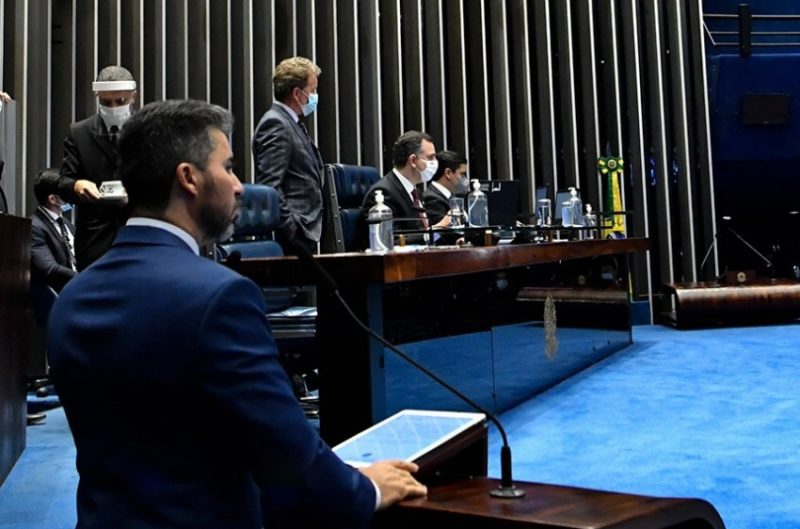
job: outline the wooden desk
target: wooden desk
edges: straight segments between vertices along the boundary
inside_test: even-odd
[[[452,381],[473,398],[493,408],[491,399],[499,392],[497,387],[512,370],[521,371],[515,359],[506,359],[503,373],[493,373],[495,358],[490,351],[479,351],[493,343],[492,329],[501,324],[531,321],[530,313],[537,304],[517,301],[517,293],[532,276],[551,277],[554,270],[537,268],[567,262],[623,257],[617,287],[627,294],[627,254],[647,249],[646,239],[624,239],[429,250],[414,252],[394,252],[384,255],[349,253],[317,256],[317,260],[336,281],[342,296],[354,311],[370,328],[396,344],[415,344],[420,342],[481,333],[490,337],[471,343],[471,348],[484,354],[479,363],[472,363],[473,370],[486,374],[481,386],[482,395],[477,395],[462,384],[464,376]],[[318,287],[317,338],[321,345],[319,356],[321,434],[329,444],[336,444],[391,414],[387,402],[386,365],[395,357],[385,358],[383,346],[356,326],[324,285]],[[232,267],[262,285],[317,283],[311,265],[293,257],[244,260]],[[599,359],[599,355],[606,355],[630,343],[630,323],[626,302],[623,312],[614,313],[613,331],[621,338],[608,347],[606,342],[586,343],[587,354],[568,366],[571,371],[560,374],[565,377]],[[572,317],[572,321],[593,320],[586,325],[608,318],[609,310],[586,317]],[[561,312],[562,321],[569,321],[569,311]],[[512,287],[498,288],[499,278]],[[331,349],[345,350],[345,354],[335,354]],[[525,371],[537,372],[536,365]],[[503,411],[501,407],[492,409],[495,413]]]
[[[457,527],[461,529],[549,528],[556,529],[724,529],[724,524],[715,508],[705,500],[651,497],[563,486],[521,482],[515,485],[527,492],[523,498],[514,500],[491,498],[487,492],[499,485],[498,480],[486,478],[460,480],[429,488],[428,498],[410,500],[377,515],[373,526],[377,529],[397,529],[411,527]]]
[[[800,281],[786,279],[770,279],[763,278],[742,284],[735,284],[714,282],[674,283],[664,285],[665,303],[673,305],[665,308],[661,315],[668,321],[678,327],[687,327],[722,324],[747,324],[777,322],[785,322],[800,317]]]
[[[2,244],[0,251],[0,483],[2,483],[24,449],[26,441],[25,433],[26,421],[25,381],[23,377],[23,359],[27,357],[28,340],[26,334],[25,313],[28,303],[28,291],[30,256],[30,219],[4,215],[0,215],[0,240]]]

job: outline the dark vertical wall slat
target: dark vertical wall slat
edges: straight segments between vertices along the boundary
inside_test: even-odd
[[[210,96],[211,102],[224,107],[230,107],[230,77],[229,73],[230,65],[230,29],[229,2],[216,0],[209,3],[210,9],[210,70],[212,74],[210,78],[210,84],[211,92]],[[245,153],[236,153],[240,158]]]
[[[489,64],[486,55],[484,7],[482,3],[465,1],[463,7],[465,46],[464,52],[466,59],[466,77],[467,125],[470,135],[469,151],[467,155],[471,178],[486,179],[491,178],[490,159],[491,144],[489,139],[490,125],[487,120],[488,104],[492,96],[489,89],[486,77],[486,70]]]
[[[537,105],[537,151],[540,155],[541,172],[544,176],[543,184],[548,184],[552,193],[561,188],[562,184],[557,164],[556,124],[554,71],[553,66],[554,61],[552,45],[550,11],[548,2],[535,2],[532,14],[533,22],[532,26],[535,37],[535,51],[536,77],[538,98]]]
[[[165,41],[165,73],[166,95],[167,99],[180,99],[188,97],[187,82],[187,45],[188,41],[187,34],[187,17],[188,13],[187,0],[175,0],[165,3],[165,29],[164,33]]]
[[[380,110],[382,118],[384,143],[383,148],[383,172],[390,170],[392,166],[391,152],[393,144],[404,128],[402,116],[402,86],[401,81],[399,37],[399,24],[400,16],[398,0],[380,0],[380,42],[379,53],[381,73],[380,81],[382,97],[382,105]]]
[[[501,180],[509,180],[514,179],[515,175],[513,171],[513,154],[511,136],[511,116],[509,86],[509,56],[506,30],[507,24],[506,4],[502,2],[490,3],[487,15],[489,20],[490,40],[488,44],[490,51],[492,96],[490,113],[494,117],[492,127],[495,131],[491,154],[493,169],[492,174],[494,179]]]
[[[53,85],[57,91],[56,97],[61,100],[74,101],[75,88],[72,83],[73,71],[72,67],[74,30],[73,23],[73,5],[69,2],[57,2],[52,4],[52,58],[51,77]],[[62,141],[58,140],[65,137],[68,131],[69,124],[73,121],[72,112],[74,105],[62,105],[53,103],[50,116],[51,128],[50,166],[60,166],[63,156]]]
[[[428,59],[424,56],[421,46],[420,27],[422,20],[422,14],[419,10],[419,0],[401,0],[400,29],[402,57],[399,67],[404,99],[404,104],[402,108],[404,125],[404,130],[425,130],[422,72],[423,62]]]
[[[561,127],[560,143],[564,177],[562,187],[574,186],[580,187],[581,180],[578,171],[579,165],[577,161],[578,157],[575,90],[573,64],[574,59],[572,35],[572,15],[570,2],[562,0],[554,2],[554,13],[557,31],[558,66],[558,84],[559,108],[558,121]]]
[[[447,146],[445,94],[443,89],[444,83],[444,53],[443,44],[444,36],[442,32],[443,27],[441,18],[442,2],[438,0],[432,1],[422,1],[423,13],[423,58],[422,65],[424,70],[423,77],[426,81],[424,85],[425,117],[424,115],[425,129],[437,140],[437,150],[442,150]]]
[[[646,163],[645,142],[645,126],[642,78],[642,59],[641,24],[638,6],[636,0],[627,0],[620,3],[621,21],[621,29],[623,36],[622,56],[624,61],[626,105],[627,109],[627,133],[628,147],[625,151],[624,156],[628,179],[631,183],[631,192],[628,203],[634,214],[627,217],[629,234],[634,236],[650,237],[650,232],[647,195],[651,187]],[[649,299],[652,295],[651,291],[650,268],[651,251],[643,255],[637,254],[634,258],[637,266],[633,266],[633,280],[636,292],[646,292]]]
[[[583,175],[582,196],[584,203],[590,203],[599,210],[602,186],[598,177],[597,160],[600,153],[598,130],[598,103],[595,47],[594,0],[576,2],[573,15],[576,26],[576,50],[575,55],[577,62],[575,83],[578,93],[579,115],[579,173]]]
[[[467,106],[466,101],[465,58],[464,47],[464,21],[462,15],[463,0],[444,0],[442,25],[444,33],[443,43],[445,67],[442,72],[442,80],[446,96],[443,104],[447,123],[446,131],[447,137],[443,139],[448,149],[455,150],[468,156]]]
[[[650,0],[642,3],[642,15],[644,32],[647,36],[645,54],[649,81],[647,103],[650,126],[650,155],[654,160],[654,174],[656,185],[654,190],[657,221],[654,235],[660,253],[658,261],[661,281],[674,282],[672,238],[672,228],[670,224],[669,201],[669,168],[667,160],[670,149],[668,145],[663,70],[663,51],[661,37],[661,24],[660,1]]]
[[[337,58],[338,39],[336,26],[337,2],[329,0],[318,2],[316,11],[317,47],[317,64],[323,69],[319,81],[320,104],[312,120],[315,124],[319,139],[318,144],[323,160],[328,163],[338,162],[340,158],[339,131],[338,127],[339,117],[339,98]]]
[[[532,41],[529,23],[529,8],[527,0],[513,0],[509,5],[507,15],[509,62],[509,85],[512,117],[510,123],[512,140],[514,179],[519,181],[522,192],[521,205],[523,212],[528,213],[534,212],[536,208],[535,188],[544,184],[536,173],[535,166],[534,139],[534,110],[535,88],[531,60]]]
[[[254,118],[257,122],[270,107],[273,100],[272,73],[275,66],[274,48],[272,38],[273,15],[271,2],[253,2],[252,44],[253,64],[252,78],[253,82]]]
[[[95,13],[93,0],[75,0],[75,14],[76,28],[75,51],[74,76],[76,98],[75,99],[75,111],[73,120],[80,120],[96,112],[96,101],[91,90],[91,84],[97,76],[97,67],[95,41]]]
[[[381,75],[379,60],[380,37],[379,14],[377,5],[374,0],[359,0],[358,4],[359,20],[359,41],[357,62],[359,70],[362,142],[361,163],[381,169],[383,160],[382,145],[384,145],[381,115],[382,102],[380,81]]]
[[[715,243],[716,221],[713,168],[709,122],[708,85],[706,70],[705,40],[702,16],[702,7],[699,0],[686,0],[685,5],[687,24],[689,61],[692,80],[691,84],[693,116],[695,135],[694,145],[696,158],[696,165],[699,175],[699,196],[696,201],[700,211],[708,214],[698,214],[701,228],[698,233],[698,249],[702,250],[702,255],[699,255],[700,263],[705,257],[707,247],[712,249],[703,270],[698,269],[699,279],[714,279],[719,273],[718,247]]]
[[[355,0],[340,0],[337,4],[337,26],[338,30],[336,34],[338,40],[337,51],[337,86],[339,95],[331,104],[338,102],[338,111],[339,119],[338,128],[340,139],[339,162],[358,165],[360,161],[361,143],[361,134],[359,101],[360,99],[358,45],[359,41],[358,28],[356,21],[357,14],[355,8]]]

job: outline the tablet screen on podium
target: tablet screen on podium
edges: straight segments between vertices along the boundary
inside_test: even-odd
[[[404,410],[376,424],[334,447],[333,451],[345,462],[355,467],[366,466],[381,460],[392,459],[399,459],[412,462],[461,433],[485,420],[484,414],[479,413],[421,410]]]

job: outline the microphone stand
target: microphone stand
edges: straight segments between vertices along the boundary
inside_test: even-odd
[[[404,360],[422,372],[473,408],[484,414],[497,428],[501,435],[502,440],[501,455],[501,483],[499,487],[490,491],[490,495],[497,498],[512,499],[520,498],[525,495],[525,491],[516,488],[513,483],[512,472],[512,457],[505,430],[499,421],[494,415],[415,360],[363,323],[350,307],[341,295],[336,282],[306,248],[299,244],[294,246],[297,250],[298,257],[310,263],[322,283],[329,288],[347,313],[360,328]]]
[[[761,253],[754,247],[732,228],[729,225],[727,228],[730,232],[732,234],[751,251],[765,262],[768,268],[774,276],[774,266],[772,262],[765,256]]]

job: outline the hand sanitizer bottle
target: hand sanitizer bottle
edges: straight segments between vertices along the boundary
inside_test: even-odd
[[[472,184],[473,191],[468,195],[468,221],[470,227],[479,227],[488,226],[488,203],[486,195],[480,190],[480,182],[473,179]]]
[[[393,217],[391,208],[384,204],[384,197],[381,190],[375,190],[375,205],[370,208],[368,213],[369,235],[369,239],[370,251],[377,253],[384,253],[393,249]]]

